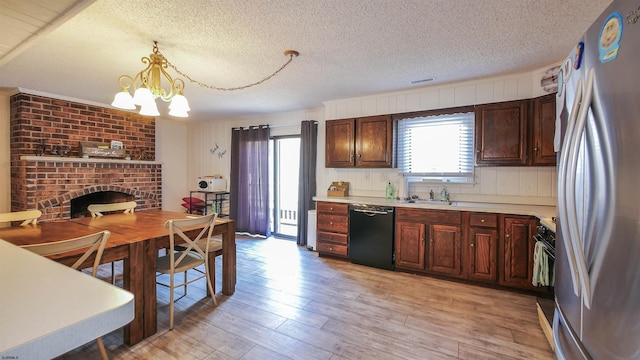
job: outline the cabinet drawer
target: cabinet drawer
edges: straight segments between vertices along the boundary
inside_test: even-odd
[[[317,228],[319,231],[323,231],[343,233],[348,233],[348,215],[337,215],[321,214],[317,214]]]
[[[401,207],[396,209],[396,221],[402,221],[418,223],[435,223],[442,224],[461,225],[461,212],[452,210],[435,210],[425,209],[403,208]]]
[[[331,243],[327,243],[318,241],[317,244],[317,252],[332,254],[346,257],[348,254],[348,249],[346,245],[338,245]]]
[[[494,228],[497,227],[497,214],[481,213],[471,213],[470,216],[470,226],[485,227],[490,227]]]
[[[325,232],[319,231],[317,235],[317,241],[320,242],[328,242],[340,244],[347,245],[348,241],[348,235],[344,234],[340,234],[328,232]]]
[[[320,202],[317,202],[317,214],[326,213],[331,213],[348,215],[348,203]]]

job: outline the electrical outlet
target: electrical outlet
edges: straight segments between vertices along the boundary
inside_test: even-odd
[[[388,177],[389,176],[385,173],[382,173],[380,179],[382,180],[380,181],[387,182],[389,180]]]
[[[363,180],[363,181],[368,182],[370,182],[371,178],[370,180],[370,172],[366,171],[368,172],[364,172],[362,176]]]

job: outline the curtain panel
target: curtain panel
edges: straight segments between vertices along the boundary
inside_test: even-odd
[[[232,128],[230,190],[230,217],[236,221],[236,231],[259,235],[270,236],[269,215],[268,151],[270,132],[268,125],[263,125],[247,128]]]
[[[315,121],[301,121],[300,158],[298,201],[297,244],[302,247],[307,245],[308,210],[315,209],[315,203],[312,198],[316,195],[316,169],[317,139],[318,123]]]

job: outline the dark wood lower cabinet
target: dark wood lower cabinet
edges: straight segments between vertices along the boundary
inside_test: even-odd
[[[467,250],[469,254],[468,263],[468,278],[480,281],[497,282],[497,261],[498,241],[497,230],[494,228],[489,228],[471,227],[469,233],[469,246]]]
[[[535,239],[533,239],[538,222],[536,218],[525,216],[504,216],[504,225],[503,238],[501,244],[501,251],[502,263],[500,281],[501,285],[520,288],[528,290],[545,290],[533,286],[532,283]]]
[[[429,245],[429,260],[427,263],[427,270],[432,272],[454,276],[461,276],[463,271],[462,263],[461,232],[461,228],[457,226],[434,224],[431,227]]]
[[[345,258],[348,257],[348,237],[349,221],[348,204],[344,203],[317,202],[317,250],[319,254]]]
[[[395,238],[401,240],[395,242],[396,267],[419,270],[423,270],[425,267],[425,231],[426,227],[425,224],[399,221],[396,224],[396,230]]]
[[[446,276],[464,279],[481,284],[493,284],[511,288],[541,292],[549,292],[549,288],[540,288],[532,286],[534,237],[538,221],[535,217],[486,213],[405,209],[397,208],[396,213],[395,242],[395,264],[397,270]]]

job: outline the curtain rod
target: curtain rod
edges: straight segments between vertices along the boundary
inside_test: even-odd
[[[238,130],[243,129],[245,130],[251,128],[255,128],[264,127],[273,128],[292,127],[298,126],[301,124],[291,124],[275,125],[271,125],[265,124],[267,125],[255,125],[244,127],[235,127],[231,129],[234,130]],[[319,122],[315,120],[314,120],[309,120],[317,123]]]

